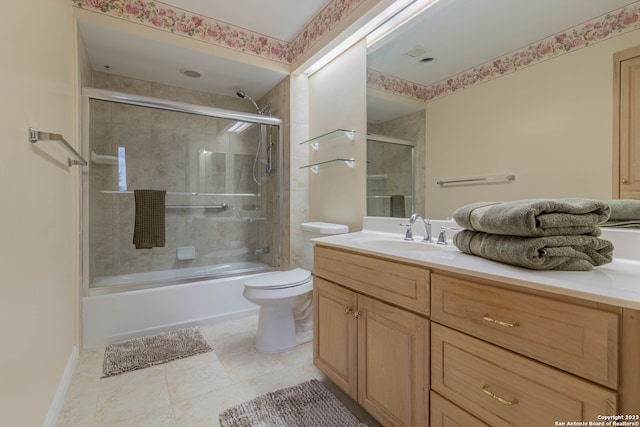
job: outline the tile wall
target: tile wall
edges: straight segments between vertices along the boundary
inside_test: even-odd
[[[91,128],[92,132],[90,151],[100,155],[116,157],[124,148],[126,163],[126,179],[116,161],[101,163],[92,162],[90,170],[91,260],[92,277],[118,275],[139,272],[178,269],[243,261],[259,260],[275,266],[280,265],[279,244],[279,218],[277,180],[270,177],[267,184],[257,185],[252,178],[259,130],[257,124],[238,135],[227,132],[234,121],[107,102],[92,100]],[[229,207],[225,210],[194,208],[167,208],[166,213],[166,247],[138,251],[132,243],[135,212],[133,194],[113,191],[130,191],[143,188],[167,190],[167,205],[219,205],[225,202]],[[240,111],[254,112],[251,104],[242,99],[176,88],[94,71],[93,82],[95,87]],[[177,247],[195,246],[195,259],[177,260]],[[252,194],[256,196],[192,196],[191,192],[223,194]],[[256,170],[258,180],[265,176],[264,165],[258,163]],[[255,255],[255,249],[270,247],[269,254]]]

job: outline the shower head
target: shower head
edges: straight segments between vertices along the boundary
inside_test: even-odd
[[[238,97],[245,99],[247,99],[252,103],[259,114],[262,114],[262,112],[255,101],[248,95],[243,91],[242,90],[238,90],[236,93]]]

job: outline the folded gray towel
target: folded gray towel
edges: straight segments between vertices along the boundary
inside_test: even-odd
[[[150,249],[153,247],[164,247],[165,243],[165,199],[166,191],[162,190],[148,190],[134,190],[135,204],[135,217],[133,243],[137,249]]]
[[[563,270],[586,271],[592,270],[594,267],[612,262],[613,244],[606,240],[591,236],[579,235],[535,237],[523,237],[489,234],[467,230],[463,230],[454,235],[453,241],[456,247],[465,253],[504,263],[536,270]]]
[[[454,212],[453,217],[459,226],[471,230],[493,234],[532,237],[563,235],[583,235],[600,236],[600,230],[597,225],[609,219],[610,207],[605,201],[586,199],[529,199],[506,202],[478,202],[461,207]]]
[[[608,221],[602,224],[600,224],[600,227],[604,227],[627,228],[640,228],[640,220],[627,220],[625,221]]]
[[[640,200],[628,199],[623,199],[619,200],[611,200],[607,201],[611,210],[609,220],[599,225],[603,227],[634,228],[640,228]]]

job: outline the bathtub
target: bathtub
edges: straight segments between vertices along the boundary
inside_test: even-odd
[[[126,290],[130,290],[132,286],[145,285],[145,287],[160,286],[167,282],[226,275],[235,274],[251,273],[263,271],[267,271],[270,267],[263,263],[254,261],[245,261],[243,262],[236,262],[206,266],[192,267],[176,269],[125,274],[112,276],[99,276],[94,278],[91,284],[92,289],[109,287],[113,288],[117,287]]]
[[[213,323],[257,314],[260,308],[243,298],[244,280],[257,274],[244,274],[239,276],[177,282],[169,285],[164,281],[161,286],[154,286],[141,289],[91,295],[82,298],[82,348],[86,349],[105,346],[114,342],[157,333],[168,330],[204,323]]]

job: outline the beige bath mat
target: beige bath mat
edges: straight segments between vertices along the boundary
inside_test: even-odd
[[[156,335],[137,338],[112,344],[106,347],[103,368],[103,378],[164,363],[202,353],[208,352],[212,350],[199,328],[195,327],[160,333]]]
[[[226,410],[219,415],[219,419],[221,427],[255,427],[259,426],[280,427],[363,427],[367,425],[362,423],[342,404],[343,403],[317,380],[311,380],[292,387],[281,389],[264,395]]]

